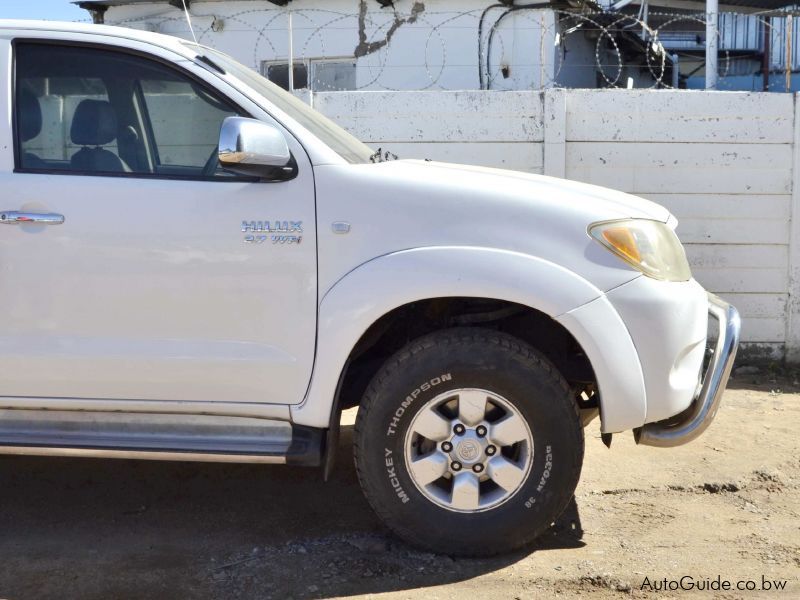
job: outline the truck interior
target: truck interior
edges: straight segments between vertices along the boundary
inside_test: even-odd
[[[94,47],[18,42],[15,46],[16,119],[18,135],[17,169],[21,171],[49,171],[88,174],[152,176],[182,178],[229,178],[234,176],[220,169],[217,158],[217,146],[220,127],[225,117],[243,115],[242,111],[223,100],[188,75],[153,60],[131,54]]]

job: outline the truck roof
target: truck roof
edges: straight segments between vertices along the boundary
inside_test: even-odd
[[[0,19],[0,32],[11,31],[21,31],[86,34],[120,38],[129,40],[145,42],[173,50],[182,54],[186,55],[189,50],[183,40],[174,36],[122,27],[74,22],[35,20],[16,20]]]

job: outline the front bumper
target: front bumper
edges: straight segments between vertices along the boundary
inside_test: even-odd
[[[708,367],[703,377],[700,392],[688,409],[676,416],[668,419],[648,424],[634,430],[635,440],[641,444],[660,447],[671,447],[688,443],[703,433],[711,423],[715,417],[732,368],[739,342],[741,323],[737,309],[709,292],[709,316],[719,321],[719,335]]]

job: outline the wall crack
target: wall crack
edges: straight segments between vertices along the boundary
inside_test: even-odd
[[[357,58],[362,57],[375,52],[386,46],[399,28],[404,25],[415,23],[419,15],[426,10],[424,2],[415,2],[411,10],[411,14],[406,18],[402,18],[396,13],[392,24],[388,30],[384,39],[371,42],[367,41],[366,25],[367,7],[367,0],[360,0],[358,27],[359,42],[354,51],[354,56]]]

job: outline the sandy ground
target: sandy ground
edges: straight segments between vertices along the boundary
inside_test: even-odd
[[[583,595],[598,597],[673,597],[679,593],[641,590],[646,577],[653,587],[667,579],[755,581],[758,591],[714,592],[714,597],[800,597],[800,394],[791,381],[736,382],[726,396],[717,421],[705,436],[690,445],[669,451],[635,446],[630,435],[616,437],[610,451],[603,446],[595,423],[587,432],[587,457],[575,503],[556,528],[532,550],[492,560],[457,560],[416,551],[388,535],[368,507],[358,488],[350,455],[350,433],[346,427],[336,474],[325,485],[318,470],[275,467],[0,457],[0,598],[12,600],[58,598],[116,599],[135,598],[307,598],[369,596],[399,598],[524,598]],[[785,592],[761,591],[762,579],[789,581]]]

